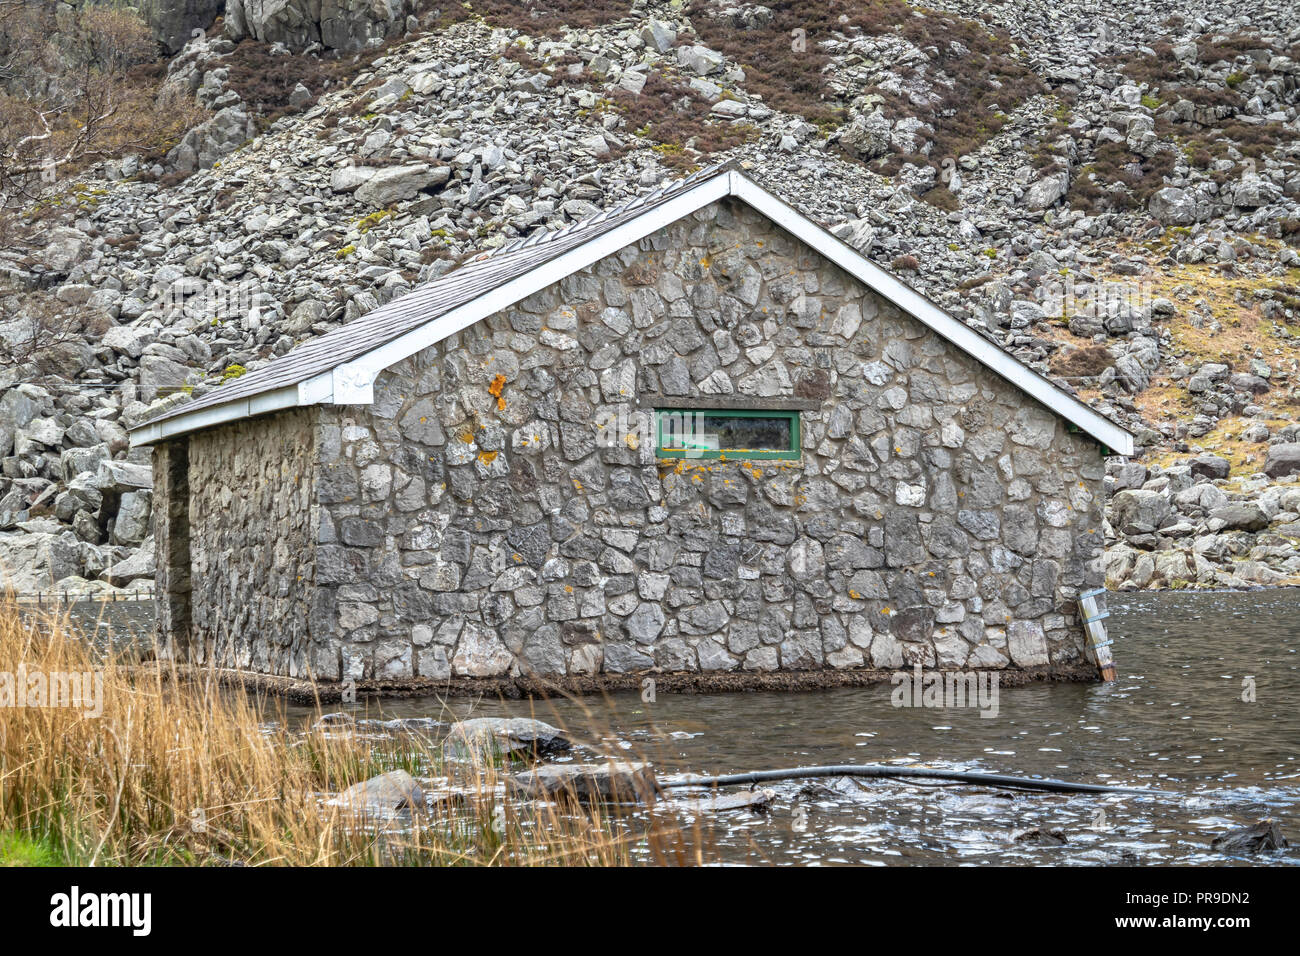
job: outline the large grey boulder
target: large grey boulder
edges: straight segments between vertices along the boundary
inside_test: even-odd
[[[14,451],[16,455],[24,456],[45,448],[56,449],[63,443],[64,429],[52,418],[35,418],[25,426],[16,430],[14,434]]]
[[[867,115],[856,117],[838,134],[838,143],[847,153],[863,162],[869,161],[884,155],[890,151],[892,124],[881,112],[875,112]]]
[[[8,428],[11,440],[14,429],[24,428],[42,413],[43,408],[54,408],[46,392],[38,387],[29,385],[20,385],[5,392],[0,401],[0,427]],[[9,449],[1,449],[6,455]]]
[[[94,481],[94,486],[104,493],[122,494],[142,489],[153,489],[153,474],[151,465],[118,460],[106,460],[100,462]]]
[[[1159,529],[1170,515],[1171,503],[1167,496],[1158,492],[1138,489],[1121,491],[1114,496],[1111,503],[1111,523],[1124,534],[1135,534],[1150,533]]]
[[[223,108],[209,120],[188,131],[179,144],[168,153],[166,160],[178,170],[191,172],[200,169],[210,169],[220,159],[254,137],[256,130],[255,123],[241,103]]]
[[[139,579],[151,579],[155,577],[156,563],[154,539],[148,538],[136,552],[127,558],[112,564],[101,576],[111,584],[120,587]]]
[[[102,345],[108,347],[121,354],[133,359],[138,359],[146,346],[152,342],[154,333],[126,326],[115,326],[105,332],[100,341]]]
[[[49,232],[46,244],[37,255],[38,260],[54,273],[66,273],[80,262],[90,241],[88,236],[76,229],[68,227],[56,227]]]
[[[724,64],[724,58],[721,54],[705,46],[697,44],[677,47],[677,64],[702,76],[721,71]]]
[[[371,41],[399,35],[404,28],[405,18],[416,9],[414,0],[225,0],[225,34],[233,40],[249,38],[268,43],[279,42],[293,50],[302,50],[314,44],[342,52],[353,52],[363,48]]]
[[[1197,200],[1185,190],[1170,186],[1156,191],[1148,200],[1148,209],[1155,218],[1165,225],[1188,225],[1198,220]]]
[[[179,52],[191,38],[194,29],[206,30],[225,9],[226,0],[140,0],[139,13],[149,25],[155,38],[169,56]]]
[[[647,46],[652,48],[661,55],[669,52],[675,44],[677,39],[677,32],[670,24],[657,20],[651,19],[641,31],[641,39]]]
[[[1066,170],[1055,174],[1043,177],[1028,188],[1025,194],[1025,203],[1027,208],[1033,210],[1046,209],[1054,204],[1065,195],[1069,187],[1069,175]]]
[[[1276,201],[1281,195],[1281,189],[1273,183],[1256,175],[1246,175],[1236,186],[1232,194],[1232,201],[1233,205],[1240,208],[1253,209]]]
[[[160,396],[179,394],[181,388],[189,383],[192,375],[197,380],[201,375],[181,363],[162,355],[145,355],[141,360],[139,366],[139,382],[142,388],[142,399],[148,401]]]
[[[151,501],[151,492],[146,490],[138,490],[121,494],[110,540],[116,544],[132,546],[141,544],[150,532]]]
[[[1257,504],[1250,502],[1238,502],[1225,505],[1212,511],[1210,515],[1211,520],[1218,523],[1218,528],[1211,527],[1215,530],[1231,530],[1258,531],[1268,527],[1270,521]]]
[[[378,173],[378,168],[373,167],[349,165],[336,169],[331,173],[330,182],[331,190],[335,192],[353,192],[366,183]]]
[[[355,195],[358,200],[380,208],[386,208],[397,202],[412,199],[422,191],[445,184],[450,177],[450,169],[446,167],[429,167],[422,164],[413,164],[383,169],[377,172],[356,189]]]
[[[1225,479],[1229,476],[1231,468],[1230,463],[1222,457],[1210,454],[1203,454],[1192,460],[1190,464],[1191,474],[1195,477],[1206,477],[1212,480],[1217,479]]]
[[[87,447],[75,447],[64,450],[60,456],[60,470],[65,481],[71,481],[78,476],[88,472],[93,476],[102,461],[111,460],[111,452],[107,443],[100,443]]]
[[[1293,474],[1300,473],[1300,443],[1289,443],[1270,446],[1263,469],[1265,474],[1273,478],[1285,477]]]
[[[1147,479],[1148,471],[1145,465],[1138,462],[1129,461],[1115,464],[1110,470],[1114,481],[1114,488],[1116,492],[1124,490],[1139,489]]]
[[[80,574],[82,570],[82,551],[76,536],[69,530],[60,534],[41,532],[0,536],[0,588],[11,586],[16,592],[27,593],[49,589],[61,579]]]

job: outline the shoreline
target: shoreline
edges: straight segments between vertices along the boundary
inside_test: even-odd
[[[867,687],[889,682],[897,674],[914,674],[913,668],[892,669],[860,668],[856,669],[771,672],[687,672],[659,673],[650,671],[621,674],[573,676],[558,679],[529,676],[370,679],[355,681],[355,699],[406,699],[430,696],[454,697],[493,696],[505,699],[546,698],[556,696],[589,696],[641,690],[646,679],[654,680],[655,692],[686,694],[740,693],[762,691],[810,692],[847,687]],[[290,703],[307,705],[340,703],[353,682],[319,681],[204,666],[203,665],[143,665],[129,670],[160,671],[164,681],[174,672],[179,676],[215,678],[221,685],[273,695]],[[1038,683],[1101,682],[1095,665],[1085,660],[1068,664],[996,670],[1001,687],[1015,687]],[[925,668],[926,674],[987,673],[977,670]]]

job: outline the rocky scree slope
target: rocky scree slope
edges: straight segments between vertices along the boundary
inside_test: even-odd
[[[159,162],[124,155],[60,184],[23,242],[0,251],[0,283],[18,315],[54,304],[87,317],[88,334],[53,345],[0,375],[0,561],[21,591],[52,585],[97,591],[152,575],[147,452],[128,452],[124,431],[160,407],[215,387],[451,268],[466,253],[573,222],[714,158],[741,157],[753,175],[991,338],[1134,430],[1144,450],[1142,461],[1114,464],[1108,572],[1114,587],[1248,586],[1289,582],[1300,570],[1297,542],[1296,323],[1300,316],[1300,149],[1297,134],[1300,30],[1283,3],[1248,0],[1225,11],[1207,2],[1000,4],[953,1],[900,15],[900,4],[558,3],[538,17],[498,0],[446,14],[393,6],[377,28],[370,6],[336,47],[319,32],[280,29],[250,5],[177,53],[168,75],[213,114]]]

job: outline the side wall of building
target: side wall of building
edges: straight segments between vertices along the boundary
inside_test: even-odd
[[[312,644],[310,630],[319,507],[315,500],[316,453],[315,436],[316,409],[292,410],[191,434],[188,445],[191,659],[281,675],[304,676],[310,672],[332,677],[338,673],[338,646],[325,629],[320,645]]]
[[[179,662],[191,659],[191,585],[189,512],[188,437],[157,444],[152,453],[154,497],[151,520],[155,543],[156,569],[155,573],[156,599],[155,635],[160,653]]]
[[[401,363],[379,377],[374,406],[323,409],[315,437],[320,463],[316,619],[338,638],[344,677],[622,673],[653,668],[676,672],[877,667],[1081,667],[1084,644],[1074,605],[1079,589],[1100,585],[1103,461],[1097,444],[758,215],[726,200]],[[800,461],[657,461],[647,415],[656,404],[691,402],[706,408],[738,400],[804,409]],[[213,458],[232,443],[224,429],[201,440]],[[265,550],[248,555],[260,574],[271,574]],[[268,599],[245,587],[250,603]]]

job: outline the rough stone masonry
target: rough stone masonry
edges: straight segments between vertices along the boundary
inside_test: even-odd
[[[355,679],[798,672],[811,684],[833,670],[910,667],[1007,668],[1076,676],[1090,671],[1075,603],[1079,591],[1101,585],[1103,448],[748,207],[724,199],[391,367],[377,380],[373,406],[312,406],[226,425],[159,446],[155,453],[160,593],[175,596],[160,620],[189,657],[282,676]],[[680,407],[798,409],[803,454],[789,461],[657,459],[651,421],[653,408]]]

